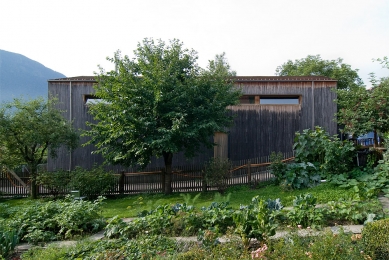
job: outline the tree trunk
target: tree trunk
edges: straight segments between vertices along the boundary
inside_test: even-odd
[[[378,137],[377,132],[378,131],[374,130],[374,147],[378,147]]]
[[[31,199],[37,199],[38,197],[38,187],[36,182],[37,176],[37,167],[33,165],[29,165],[30,174],[31,178],[31,186],[30,193]]]
[[[172,192],[171,182],[172,180],[172,160],[173,154],[169,152],[163,152],[163,154],[165,165],[165,182],[164,193],[167,194],[171,194]]]

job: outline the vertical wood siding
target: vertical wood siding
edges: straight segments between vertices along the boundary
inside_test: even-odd
[[[252,82],[237,82],[236,87],[241,88],[244,95],[286,95],[301,96],[301,101],[299,105],[241,105],[230,107],[230,112],[235,116],[233,125],[228,131],[228,157],[232,160],[241,160],[269,155],[272,151],[281,152],[291,152],[295,132],[319,125],[331,134],[336,134],[337,127],[333,117],[336,111],[336,105],[333,100],[337,97],[334,91],[336,87],[336,81],[304,81],[282,82],[278,81],[270,82],[254,81]],[[49,95],[58,97],[59,102],[58,109],[62,110],[65,118],[73,121],[73,126],[81,131],[86,129],[85,122],[94,120],[88,113],[88,108],[84,103],[84,95],[94,94],[93,81],[71,81],[72,89],[70,94],[70,81],[49,81]],[[90,145],[85,147],[79,147],[70,154],[66,149],[60,149],[57,159],[48,158],[48,171],[60,169],[73,169],[76,165],[88,169],[95,165],[101,165],[104,161],[101,155],[91,154],[95,147]],[[213,156],[215,150],[203,148],[195,158],[187,159],[182,152],[173,156],[173,166],[179,166],[197,164],[201,166]],[[163,158],[152,158],[148,168],[164,167]],[[128,172],[140,169],[117,166],[107,166],[107,169],[117,172],[124,171]],[[81,143],[85,143],[88,137],[81,137]]]

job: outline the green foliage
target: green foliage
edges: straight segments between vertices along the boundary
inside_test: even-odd
[[[364,201],[356,201],[344,199],[341,199],[337,201],[330,201],[324,206],[326,218],[330,221],[338,223],[346,222],[350,222],[354,224],[363,224],[368,220],[369,216],[375,219],[379,219],[384,217],[384,213],[382,209],[382,205],[377,201],[370,200]]]
[[[210,229],[204,230],[200,229],[198,232],[197,239],[205,249],[209,249],[216,246],[220,243],[218,235],[218,230],[216,229]]]
[[[95,196],[102,195],[114,188],[117,183],[117,177],[113,175],[113,172],[108,172],[101,166],[99,167],[95,167],[91,170],[87,170],[80,167],[76,167],[71,173],[70,181],[69,185],[70,189],[79,190],[82,196],[87,196],[91,197]]]
[[[320,55],[308,55],[307,57],[302,59],[293,61],[289,60],[285,63],[277,67],[276,71],[276,75],[281,76],[326,76],[333,79],[337,79],[337,88],[347,90],[353,87],[358,86],[362,86],[363,82],[358,74],[358,70],[353,70],[350,65],[343,63],[343,59],[339,58],[335,60],[323,60]]]
[[[217,187],[218,191],[223,192],[227,189],[227,182],[230,177],[230,171],[232,167],[232,163],[230,162],[228,158],[227,159],[221,158],[213,158],[206,164],[205,165],[205,170],[204,171],[207,184],[213,186]]]
[[[202,223],[203,228],[207,229],[216,228],[220,231],[218,232],[224,233],[227,229],[229,227],[233,225],[233,214],[234,210],[229,206],[229,202],[215,202],[217,201],[210,203],[212,204],[208,207],[201,207],[202,217],[203,220]]]
[[[167,176],[165,193],[171,193],[170,179],[172,156],[180,151],[184,151],[187,157],[194,156],[203,145],[210,148],[214,145],[210,138],[216,131],[220,131],[232,123],[232,118],[227,112],[227,106],[236,104],[241,92],[233,87],[233,83],[230,79],[229,65],[223,55],[216,57],[215,61],[211,61],[207,69],[201,69],[197,63],[197,53],[193,50],[185,49],[181,41],[174,39],[167,44],[161,40],[156,42],[152,39],[144,39],[135,50],[133,60],[127,56],[121,57],[120,52],[115,53],[114,57],[107,59],[114,64],[116,69],[108,72],[101,68],[96,78],[98,82],[95,86],[96,91],[95,95],[105,101],[91,106],[90,111],[97,123],[87,123],[92,129],[85,134],[91,137],[90,142],[97,146],[96,153],[102,154],[107,161],[114,164],[147,166],[152,156],[164,157]]]
[[[72,172],[60,170],[55,172],[43,172],[39,173],[37,179],[37,183],[42,185],[46,188],[49,189],[51,194],[56,195],[61,192],[67,192],[71,190],[76,190],[80,191],[81,196],[96,197],[100,195],[104,195],[111,190],[117,185],[117,181],[118,177],[114,175],[111,171],[107,172],[102,166],[98,167],[94,166],[91,170],[87,170],[77,166]]]
[[[12,252],[18,243],[19,241],[19,237],[18,232],[14,230],[11,231],[7,231],[1,228],[1,224],[0,227],[0,258],[3,257],[5,258],[6,257]]]
[[[325,148],[330,138],[329,134],[325,130],[318,126],[316,126],[314,130],[310,129],[305,129],[302,133],[296,132],[294,142],[293,148],[295,151],[295,162],[306,162],[317,163],[321,164],[325,162]]]
[[[76,147],[78,142],[78,135],[72,127],[71,123],[66,121],[61,114],[61,111],[55,110],[55,100],[46,101],[42,98],[39,99],[25,101],[20,99],[16,99],[12,102],[3,104],[0,108],[0,146],[3,146],[7,152],[0,154],[0,164],[5,164],[11,166],[16,166],[13,164],[22,162],[28,165],[32,177],[31,188],[31,196],[35,199],[37,196],[36,178],[38,165],[44,162],[48,154],[52,157],[57,157],[57,150],[63,145],[72,149]]]
[[[277,240],[271,240],[268,246],[270,250],[266,250],[265,255],[266,259],[328,259],[351,260],[349,259],[358,260],[365,260],[366,254],[363,254],[363,246],[359,237],[345,233],[341,228],[339,234],[334,234],[329,230],[325,231],[321,236],[300,236],[296,233],[292,233],[288,236]]]
[[[67,171],[63,170],[59,170],[54,172],[50,172],[42,171],[44,172],[39,172],[37,176],[37,184],[38,184],[43,186],[51,192],[49,193],[55,196],[62,192],[67,191],[70,189],[69,184],[71,181],[71,174]]]
[[[53,244],[46,249],[38,248],[31,249],[22,255],[22,258],[28,260],[38,260],[43,259],[47,260],[68,259],[100,260],[111,259],[140,259],[147,260],[163,258],[166,256],[172,256],[179,250],[177,242],[169,238],[161,236],[141,236],[138,240],[117,239],[113,240],[83,241],[77,243],[77,245],[73,246],[59,248]]]
[[[349,174],[345,174],[331,177],[330,181],[335,184],[343,188],[350,188],[354,193],[353,198],[356,200],[363,200],[370,199],[377,196],[380,192],[389,193],[389,161],[386,155],[384,159],[379,161],[377,166],[374,169],[372,173],[371,170],[360,171],[362,170],[355,170]]]
[[[323,224],[324,220],[324,216],[322,208],[315,208],[316,204],[316,198],[309,194],[302,195],[296,196],[293,202],[293,209],[288,212],[287,214],[288,222],[295,226],[301,225],[301,227],[310,227],[314,228],[319,227]]]
[[[285,190],[301,189],[304,188],[313,187],[320,184],[321,178],[320,174],[316,167],[312,163],[308,162],[303,162],[299,163],[292,163],[287,165],[287,168],[285,173],[282,177],[280,181],[280,186]]]
[[[373,86],[372,88],[368,90],[361,86],[353,88],[349,91],[339,91],[341,98],[337,103],[342,107],[338,112],[338,123],[344,125],[344,131],[355,135],[359,135],[374,131],[375,134],[374,139],[376,145],[378,141],[377,136],[378,134],[382,135],[389,131],[389,118],[388,114],[389,110],[389,97],[388,93],[389,89],[389,78],[385,77],[378,80],[372,72],[370,81]],[[389,68],[387,64],[387,56],[382,59],[376,59],[382,64],[384,68]]]
[[[202,193],[198,193],[195,197],[194,195],[193,199],[190,193],[182,193],[178,194],[184,199],[184,203],[187,205],[194,205],[199,198],[200,198],[201,194]]]
[[[270,156],[270,159],[271,163],[269,167],[272,174],[275,176],[276,180],[276,185],[280,184],[284,177],[287,167],[286,163],[282,162],[283,158],[283,154],[281,152],[277,153],[276,153],[273,151]]]
[[[348,141],[341,141],[334,136],[325,144],[324,151],[325,151],[324,162],[321,166],[321,171],[325,174],[323,175],[329,176],[336,175],[349,172],[354,167],[353,163],[353,159],[356,155],[355,148],[353,143]]]
[[[75,201],[70,198],[67,199],[62,200],[43,202],[38,201],[30,205],[18,208],[17,214],[16,214],[6,221],[12,230],[19,230],[21,239],[30,243],[37,244],[35,243],[50,241],[58,239],[69,238],[89,232],[99,231],[103,225],[103,223],[99,214],[102,197],[93,202],[85,201]]]
[[[270,203],[260,199],[257,196],[252,199],[251,203],[247,206],[241,206],[240,210],[234,212],[233,216],[233,220],[236,227],[235,232],[241,237],[243,245],[248,249],[251,239],[255,239],[260,243],[267,240],[271,236],[275,235],[277,225],[273,214],[271,214],[275,204],[273,202],[269,208]]]
[[[355,148],[352,143],[345,141],[341,141],[335,136],[331,136],[320,127],[316,126],[314,130],[309,129],[305,129],[302,133],[296,132],[295,136],[293,149],[295,150],[295,162],[309,162],[320,166],[320,172],[327,176],[335,175],[345,173],[349,171],[353,168],[353,157],[355,157]]]
[[[389,219],[382,219],[384,220],[379,220],[375,222],[368,223],[362,231],[362,237],[363,243],[365,247],[365,252],[370,255],[374,259],[389,259],[389,235],[388,237],[389,229]]]

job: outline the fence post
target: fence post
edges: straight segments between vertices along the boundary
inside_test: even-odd
[[[124,178],[125,176],[124,171],[121,171],[119,179],[119,193],[122,194],[124,193]]]
[[[207,184],[205,176],[205,171],[202,171],[202,191],[205,192],[207,191]]]
[[[164,194],[165,190],[165,179],[166,178],[165,174],[166,176],[165,171],[164,169],[161,170],[162,178],[162,191]]]
[[[248,182],[249,185],[251,182],[251,160],[248,160],[247,167]]]

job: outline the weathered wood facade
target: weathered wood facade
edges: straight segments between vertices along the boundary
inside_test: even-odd
[[[201,151],[197,157],[187,160],[182,153],[173,157],[173,165],[180,166],[188,164],[202,164],[216,154],[224,156],[227,154],[231,160],[240,160],[269,155],[272,151],[291,152],[295,132],[319,125],[331,134],[336,134],[337,127],[333,117],[336,112],[335,98],[336,80],[318,76],[300,77],[274,77],[234,77],[235,85],[242,90],[242,104],[230,108],[230,112],[235,115],[234,124],[227,132],[228,138],[215,135],[215,141],[222,140],[220,149],[213,149]],[[48,80],[49,96],[58,98],[58,109],[62,110],[64,117],[72,121],[75,128],[82,130],[87,128],[85,122],[94,120],[89,114],[87,102],[94,92],[93,86],[96,82],[93,77],[76,77],[70,78]],[[60,151],[58,158],[48,160],[48,170],[65,169],[74,169],[77,165],[88,169],[95,164],[100,165],[103,161],[102,156],[92,154],[94,147],[90,145],[78,148],[71,153],[65,150]],[[163,158],[153,158],[150,167],[163,167]],[[118,166],[108,167],[116,171],[129,170]],[[86,137],[81,137],[81,143],[86,143]]]
[[[264,156],[269,154],[273,151],[280,152],[288,152],[292,150],[294,136],[296,131],[301,131],[308,128],[312,129],[316,126],[321,126],[332,135],[337,133],[337,125],[334,120],[334,116],[336,112],[336,105],[334,101],[336,98],[336,81],[325,77],[312,76],[306,77],[274,77],[236,77],[236,86],[242,89],[243,97],[251,97],[253,102],[239,105],[230,108],[235,115],[234,126],[230,129],[229,136],[229,157],[233,160],[240,160],[254,157],[259,155]]]

